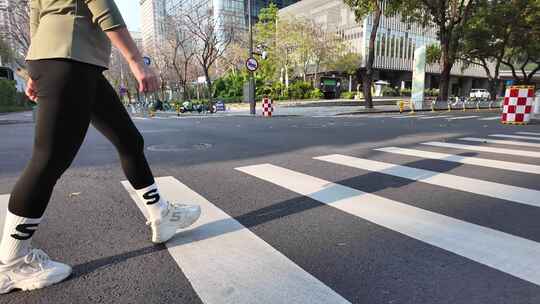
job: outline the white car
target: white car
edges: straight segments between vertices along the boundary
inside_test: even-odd
[[[491,96],[487,89],[472,89],[470,93],[470,98],[474,99],[478,99],[489,100]]]

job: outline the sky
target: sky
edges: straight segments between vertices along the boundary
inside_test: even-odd
[[[140,19],[139,0],[115,0],[115,1],[121,12],[124,19],[127,24],[129,30],[135,31],[139,31],[141,27],[140,24]]]

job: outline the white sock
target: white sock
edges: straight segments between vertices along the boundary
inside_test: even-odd
[[[163,210],[167,207],[167,202],[160,194],[157,186],[155,183],[143,189],[136,190],[136,192],[139,197],[145,204],[147,210],[149,214],[150,220],[155,220],[160,218]]]
[[[32,237],[38,226],[42,218],[37,219],[21,217],[13,214],[8,210],[5,219],[5,223],[2,235],[2,239],[0,245],[0,262],[4,264],[26,255],[29,251]]]

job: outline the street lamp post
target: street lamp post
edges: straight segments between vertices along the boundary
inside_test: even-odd
[[[248,97],[250,104],[250,114],[255,116],[256,112],[255,91],[255,85],[254,72],[249,70],[249,92]],[[248,4],[248,16],[249,38],[249,58],[253,57],[253,40],[252,17],[252,11],[251,0],[247,0]]]

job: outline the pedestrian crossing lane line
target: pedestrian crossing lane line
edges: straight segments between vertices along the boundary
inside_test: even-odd
[[[481,118],[477,120],[484,121],[500,120],[501,118],[500,114],[499,116],[496,116]]]
[[[465,138],[459,138],[459,140],[466,141],[478,142],[490,144],[510,145],[519,146],[529,147],[540,148],[540,143],[533,143],[517,141],[501,140],[496,140],[485,138],[463,137]]]
[[[540,133],[532,132],[517,132],[516,134],[526,135],[539,136],[540,136]]]
[[[480,117],[478,116],[459,116],[457,117],[448,118],[446,119],[450,121],[455,120],[462,120],[476,118]]]
[[[344,155],[336,154],[318,157],[315,157],[315,159],[349,167],[375,172],[421,182],[433,185],[447,188],[510,201],[536,207],[540,207],[540,191],[536,190],[481,180],[444,173],[376,161],[352,157]]]
[[[269,164],[235,168],[247,174],[308,197],[352,215],[426,243],[538,285],[540,285],[540,264],[537,260],[540,250],[540,243],[488,228],[408,205],[403,203],[334,183],[318,178]]]
[[[185,231],[166,244],[168,251],[189,280],[204,304],[247,304],[258,303],[267,304],[310,303],[325,304],[330,303],[351,304],[348,301],[301,268],[238,222],[200,195],[173,177],[156,178],[161,193],[171,201],[188,202],[200,205],[202,210],[201,219],[189,230]],[[142,212],[147,218],[147,213],[143,202],[139,200],[134,190],[127,181],[122,181],[123,185]]]
[[[473,151],[484,152],[499,154],[511,155],[518,156],[536,158],[540,158],[540,152],[513,149],[501,148],[489,147],[473,145],[469,145],[450,143],[432,141],[434,142],[425,142],[420,144],[425,145],[437,147],[450,148]]]
[[[479,166],[512,171],[534,174],[540,174],[540,166],[529,164],[495,160],[473,157],[469,157],[457,155],[440,153],[414,149],[407,149],[395,147],[388,147],[384,148],[374,149],[378,151],[395,154],[424,158],[446,161]]]
[[[10,195],[4,194],[5,195],[0,195],[0,236],[1,236],[3,231],[5,218],[8,206]]]
[[[507,138],[516,139],[529,140],[540,141],[540,137],[528,136],[515,135],[499,134],[493,134],[488,136],[492,137]]]

